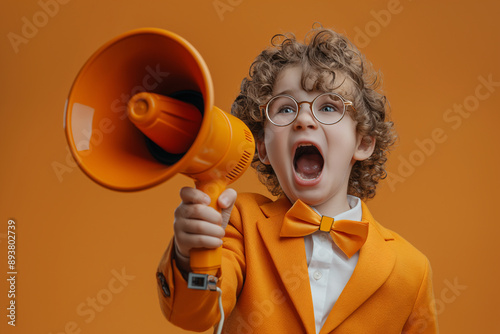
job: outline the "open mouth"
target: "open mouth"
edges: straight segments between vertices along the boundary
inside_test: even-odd
[[[301,144],[295,149],[294,162],[294,169],[298,177],[304,180],[314,180],[320,176],[324,165],[324,160],[320,152],[317,147],[312,144]]]

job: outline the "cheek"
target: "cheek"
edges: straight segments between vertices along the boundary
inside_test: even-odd
[[[266,125],[264,129],[265,140],[266,144],[272,144],[282,131],[284,129],[276,127],[267,125]]]
[[[285,145],[284,141],[285,137],[281,128],[272,127],[274,128],[265,128],[265,144],[267,149],[268,155],[270,152],[272,156],[280,155],[284,150],[284,145]]]
[[[338,133],[338,135],[330,139],[329,148],[329,161],[333,164],[337,166],[342,165],[346,165],[350,164],[353,158],[355,150],[356,144],[356,140],[355,136],[351,133]]]
[[[290,164],[290,157],[289,148],[287,142],[288,137],[287,134],[286,129],[273,127],[272,131],[271,129],[266,129],[265,134],[265,142],[267,153],[267,157],[277,176],[281,184],[283,181],[283,177],[288,173]]]

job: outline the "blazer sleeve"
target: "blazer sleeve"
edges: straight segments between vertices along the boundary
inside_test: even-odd
[[[174,243],[173,238],[163,256],[157,270],[158,294],[161,309],[167,320],[177,326],[187,330],[202,332],[214,327],[220,321],[220,315],[218,303],[218,293],[214,291],[188,289],[186,280],[177,267],[174,257]],[[231,214],[230,222],[226,228],[226,232],[223,242],[221,270],[221,277],[219,277],[219,285],[222,291],[222,299],[225,316],[228,316],[236,303],[237,297],[243,286],[245,267],[245,257],[241,219],[236,204]]]
[[[427,259],[425,270],[418,294],[412,311],[402,331],[403,334],[435,334],[439,333],[437,320],[437,316],[434,296],[432,282],[432,271],[428,260]]]

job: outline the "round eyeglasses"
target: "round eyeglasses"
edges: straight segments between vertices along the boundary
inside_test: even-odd
[[[344,116],[347,106],[354,108],[352,102],[335,93],[322,93],[315,98],[312,102],[308,101],[303,101],[299,102],[294,98],[291,95],[283,94],[272,97],[266,104],[260,106],[261,111],[265,110],[266,116],[271,123],[277,126],[286,126],[292,124],[296,119],[298,117],[300,106],[305,103],[309,104],[315,119],[319,122],[326,125],[331,125],[340,122]]]

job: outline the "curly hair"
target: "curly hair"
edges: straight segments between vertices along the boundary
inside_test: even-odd
[[[266,118],[259,108],[271,98],[274,85],[279,73],[289,66],[302,66],[301,86],[305,91],[332,91],[336,74],[341,74],[353,81],[354,93],[351,97],[355,109],[349,108],[348,113],[356,123],[357,133],[362,134],[365,140],[375,137],[375,148],[373,154],[365,161],[356,161],[350,173],[348,188],[348,194],[365,199],[374,197],[379,180],[386,177],[385,165],[390,147],[394,144],[397,136],[392,122],[388,120],[386,97],[378,90],[381,84],[380,74],[372,69],[371,65],[356,47],[344,36],[332,30],[321,27],[312,29],[307,35],[303,43],[298,41],[293,34],[275,35],[271,40],[272,46],[261,52],[251,65],[248,76],[242,80],[240,91],[231,108],[231,113],[245,122],[257,140],[262,140]],[[261,162],[256,151],[251,165],[258,172],[260,180],[272,194],[277,196],[283,193],[272,166]]]

